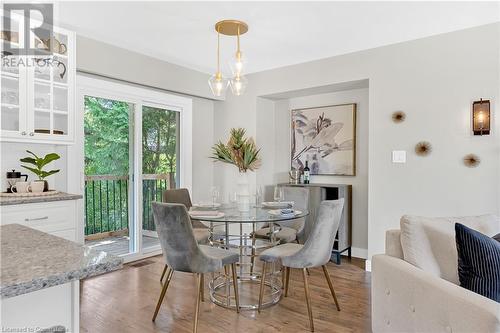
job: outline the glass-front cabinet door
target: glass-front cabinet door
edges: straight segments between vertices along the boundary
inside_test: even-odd
[[[0,128],[2,132],[2,136],[21,137],[23,130],[26,135],[26,116],[25,112],[26,108],[26,70],[24,66],[20,66],[17,57],[12,57],[8,49],[11,48],[17,48],[24,43],[23,37],[24,37],[22,21],[20,18],[13,15],[10,24],[10,30],[1,32],[0,37],[2,48],[0,73],[1,77],[1,96],[0,103],[1,107]]]
[[[2,91],[1,138],[12,141],[25,140],[37,142],[60,143],[69,143],[73,142],[74,116],[75,51],[73,33],[54,26],[54,32],[52,38],[45,40],[40,40],[34,33],[30,34],[29,47],[46,51],[48,55],[24,56],[18,57],[6,55],[2,55]],[[1,32],[2,42],[15,43],[24,35],[20,32],[24,24],[19,23],[17,30],[10,33]],[[5,62],[4,57],[13,59]],[[11,64],[17,64],[16,68]]]
[[[29,135],[38,139],[54,141],[65,141],[72,140],[73,134],[74,108],[73,104],[74,82],[74,51],[72,34],[61,29],[54,28],[54,35],[52,39],[43,41],[34,36],[32,42],[35,47],[49,50],[52,54],[48,56],[38,56],[34,58],[33,66],[28,68],[28,106],[32,111],[32,116],[28,118]]]

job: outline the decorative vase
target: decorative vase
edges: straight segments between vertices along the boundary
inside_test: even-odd
[[[237,184],[238,191],[237,192],[237,198],[238,210],[241,212],[246,212],[250,211],[250,194],[248,176],[246,172],[240,172]]]

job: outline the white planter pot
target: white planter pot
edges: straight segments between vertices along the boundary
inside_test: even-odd
[[[249,187],[248,174],[245,172],[241,172],[239,175],[237,186],[238,190],[237,192],[237,196],[238,210],[241,212],[248,212],[250,209],[250,191]]]

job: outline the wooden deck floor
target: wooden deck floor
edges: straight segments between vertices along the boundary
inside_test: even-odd
[[[196,291],[194,275],[185,273],[175,273],[155,323],[151,320],[161,288],[159,280],[163,267],[161,255],[125,265],[122,270],[85,280],[81,286],[81,313],[80,320],[81,332],[103,333],[112,332],[130,333],[145,332],[191,332]],[[351,262],[343,260],[342,265],[327,264],[342,310],[337,312],[323,274],[320,268],[311,270],[310,285],[313,312],[316,332],[370,332],[370,274],[363,270],[364,261],[353,258]],[[211,303],[208,296],[208,286],[205,287],[206,301],[200,305],[199,333],[242,332],[268,333],[275,332],[308,332],[308,318],[304,295],[302,276],[299,271],[292,271],[290,282],[290,294],[276,305],[264,310],[259,314],[255,311],[243,311],[239,314]]]
[[[115,255],[120,255],[125,254],[129,252],[129,236],[115,236],[97,240],[85,241],[85,245],[92,248],[97,250],[106,252]],[[146,236],[142,235],[142,240],[143,248],[146,248],[160,244],[158,238]]]

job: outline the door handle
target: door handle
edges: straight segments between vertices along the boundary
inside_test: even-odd
[[[45,217],[33,218],[25,218],[25,222],[34,221],[44,220],[48,219],[48,216],[43,216]]]

